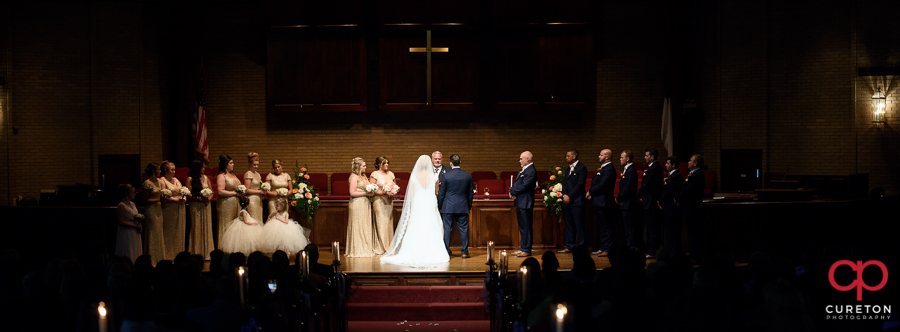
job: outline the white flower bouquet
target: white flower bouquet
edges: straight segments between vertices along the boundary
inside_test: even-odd
[[[205,188],[200,191],[201,196],[205,198],[209,198],[213,195],[213,191],[209,188]]]
[[[191,196],[191,191],[186,187],[181,187],[179,190],[180,195],[185,196]]]
[[[400,188],[397,184],[396,184],[392,182],[385,184],[382,188],[382,190],[390,196],[394,196],[395,195],[399,192]]]
[[[135,214],[134,213],[133,218],[134,222],[139,223],[143,223],[145,219],[145,217],[143,214],[139,213]]]
[[[267,182],[263,182],[260,186],[260,189],[264,191],[269,191],[271,189],[271,185]]]
[[[284,197],[288,195],[289,191],[287,188],[279,188],[275,190],[276,194],[281,197]]]
[[[245,185],[240,185],[235,188],[235,192],[242,195],[246,193],[247,191],[247,189]]]
[[[168,199],[172,197],[172,191],[169,189],[162,189],[161,188],[160,193],[164,198]]]
[[[365,192],[368,193],[372,194],[376,193],[379,189],[379,186],[376,184],[369,184],[365,186]],[[374,201],[374,196],[370,197],[369,198],[370,201]]]

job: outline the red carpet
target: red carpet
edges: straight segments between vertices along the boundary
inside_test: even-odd
[[[488,331],[490,326],[489,318],[485,312],[481,286],[355,286],[349,294],[348,313],[350,331],[376,332],[385,331]]]

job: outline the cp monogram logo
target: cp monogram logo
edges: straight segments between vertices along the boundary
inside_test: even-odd
[[[847,260],[839,260],[831,266],[828,274],[831,285],[836,289],[840,291],[847,291],[856,288],[857,292],[857,301],[862,301],[862,289],[864,288],[870,291],[878,291],[884,287],[888,279],[888,271],[886,267],[882,262],[875,260],[868,261],[864,263],[861,261],[854,262]],[[856,272],[857,276],[853,282],[845,286],[838,285],[834,278],[834,273],[837,267],[841,266],[846,265]],[[880,268],[883,274],[882,280],[878,285],[874,286],[867,285],[862,279],[862,275],[865,268],[870,265],[874,265]]]

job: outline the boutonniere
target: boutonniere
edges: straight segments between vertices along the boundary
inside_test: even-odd
[[[520,172],[519,177],[524,177],[524,174],[521,174]]]
[[[442,170],[442,174],[445,174],[446,172],[446,170]]]
[[[600,174],[599,170],[596,174],[597,175],[599,176]]]
[[[624,180],[625,175],[624,171],[621,176],[621,178],[623,178]]]
[[[689,180],[689,178],[685,179],[685,182],[688,182]]]
[[[647,172],[645,171],[644,170],[643,175],[646,176]]]

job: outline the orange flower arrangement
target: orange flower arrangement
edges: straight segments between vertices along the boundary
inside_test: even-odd
[[[549,179],[551,181],[555,180],[556,178],[556,176],[555,175],[551,175]]]
[[[305,197],[308,198],[312,198],[312,196],[310,192],[306,192],[308,193],[305,193]]]
[[[562,197],[563,196],[561,192],[556,192],[556,196],[558,197]]]
[[[561,167],[555,167],[555,170],[559,171],[560,169],[561,171]]]
[[[291,205],[296,212],[298,212],[299,219],[304,219],[308,224],[312,224],[314,215],[317,211],[320,204],[318,189],[308,183],[310,176],[307,174],[308,170],[307,166],[300,167],[298,162],[295,162],[294,175],[296,181],[293,185],[292,195],[290,197],[291,201]]]
[[[297,187],[296,189],[295,187],[292,191],[292,193],[297,193],[298,191]]]
[[[309,180],[309,178],[310,178],[308,174],[307,174],[303,176],[304,179]]]
[[[296,201],[291,201],[290,204],[292,206],[296,206]]]
[[[305,173],[306,171],[307,173],[307,168],[303,167],[299,169],[301,170],[300,171]]]

